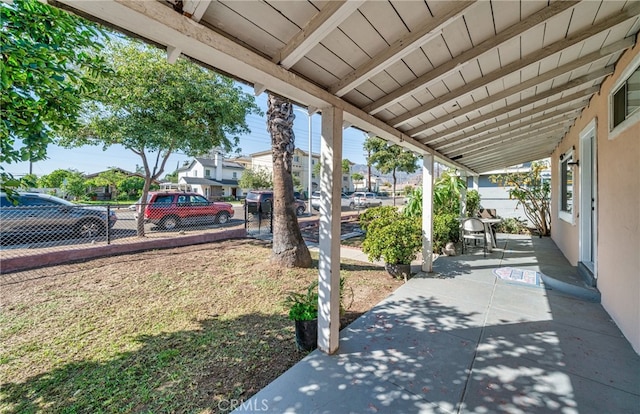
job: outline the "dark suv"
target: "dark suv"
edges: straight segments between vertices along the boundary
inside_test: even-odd
[[[203,196],[197,193],[191,192],[149,192],[146,203],[137,206],[136,218],[140,211],[144,207],[144,218],[145,222],[155,224],[167,230],[173,229],[180,226],[191,225],[219,223],[227,223],[234,214],[233,208],[231,204],[223,202],[210,202]]]
[[[112,228],[118,218],[112,210],[107,220],[107,209],[103,207],[78,205],[57,197],[40,193],[26,193],[20,192],[14,197],[15,203],[4,193],[0,193],[0,237],[4,243],[32,243],[48,241],[52,236],[64,236],[80,238],[91,238],[106,233],[107,224]]]
[[[272,209],[273,197],[273,190],[259,190],[257,191],[251,191],[247,193],[246,198],[247,211],[251,214],[269,215]],[[296,215],[302,215],[306,209],[306,204],[303,200],[295,199],[295,207]]]

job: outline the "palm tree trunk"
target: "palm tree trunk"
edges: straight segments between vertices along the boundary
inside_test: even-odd
[[[273,169],[273,182],[274,192],[272,213],[273,217],[273,242],[271,262],[282,267],[311,267],[311,257],[308,249],[302,237],[296,216],[293,193],[292,162],[295,145],[295,139],[292,127],[294,118],[293,107],[290,102],[278,96],[269,94],[268,98],[267,125],[272,141]]]

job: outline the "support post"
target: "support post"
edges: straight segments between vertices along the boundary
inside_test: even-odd
[[[340,303],[340,238],[341,216],[341,175],[342,153],[342,131],[343,111],[337,108],[331,107],[322,110],[321,156],[320,203],[319,238],[318,340],[318,348],[329,355],[335,353],[339,347]]]
[[[464,182],[464,186],[461,191],[460,209],[461,217],[466,217],[467,205],[467,192],[468,180],[467,176],[465,172],[461,172],[460,176],[461,178]]]
[[[422,254],[423,258],[422,265],[423,272],[432,272],[433,260],[433,186],[434,180],[433,176],[434,164],[434,158],[432,154],[423,154],[423,179],[422,220],[422,227],[423,239]]]

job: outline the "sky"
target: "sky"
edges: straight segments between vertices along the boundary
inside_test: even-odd
[[[32,166],[32,172],[38,176],[46,175],[57,169],[74,169],[87,174],[103,171],[113,167],[118,167],[128,171],[135,171],[137,165],[142,165],[142,159],[131,151],[119,146],[113,146],[104,151],[101,146],[85,146],[73,149],[62,148],[51,144],[47,151],[47,160],[35,162]],[[265,115],[260,116],[253,114],[247,117],[247,123],[252,134],[240,136],[240,144],[241,154],[246,155],[271,149],[270,136],[266,129],[267,94],[263,93],[256,98],[256,102]],[[364,133],[354,128],[344,129],[343,140],[343,157],[357,164],[366,164],[363,143],[365,139]],[[308,117],[304,108],[296,108],[295,113],[296,117],[294,121],[295,147],[308,151]],[[320,147],[321,115],[316,114],[312,116],[312,149],[314,153],[320,153]],[[165,174],[171,173],[184,162],[193,159],[182,153],[175,153],[170,156],[165,167]],[[29,173],[29,162],[10,164],[2,164],[6,171],[18,177]],[[253,89],[245,85],[237,83],[247,93],[253,93]]]

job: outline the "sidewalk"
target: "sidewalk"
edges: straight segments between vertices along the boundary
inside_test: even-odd
[[[637,413],[640,406],[640,359],[599,304],[554,288],[552,280],[580,287],[573,270],[550,239],[537,239],[526,236],[499,235],[499,247],[484,259],[481,251],[454,257],[440,257],[434,263],[434,273],[417,275],[369,312],[342,331],[339,350],[333,356],[314,351],[252,398],[238,407],[237,412],[264,411],[278,413],[489,413]],[[495,277],[508,268],[545,273],[538,284],[525,284]],[[357,250],[342,248],[344,258],[362,259]]]

